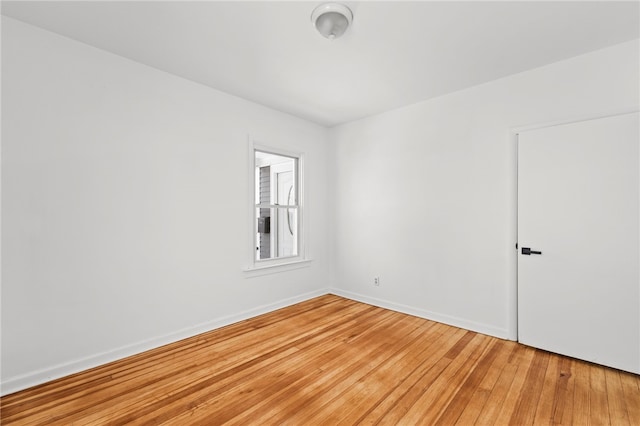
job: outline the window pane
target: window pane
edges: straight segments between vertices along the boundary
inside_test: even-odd
[[[279,205],[297,205],[297,159],[290,157],[258,151],[255,151],[256,178],[256,203]]]
[[[276,233],[276,253],[277,257],[282,257],[297,256],[297,209],[288,208],[286,209],[276,209],[277,226]]]
[[[285,257],[297,256],[298,252],[298,208],[294,207],[256,208],[257,231],[256,236],[256,259],[261,260]]]

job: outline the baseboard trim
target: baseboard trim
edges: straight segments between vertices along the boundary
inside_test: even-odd
[[[87,357],[8,379],[0,383],[0,395],[4,396],[13,393],[73,374],[93,368],[181,340],[264,314],[301,302],[330,293],[327,288],[284,299],[270,304],[263,305],[235,314],[223,317],[182,329],[168,334],[121,347]]]
[[[508,330],[487,325],[448,315],[441,314],[410,306],[372,297],[335,288],[331,288],[329,293],[342,297],[379,307],[410,315],[438,322],[456,327],[461,328],[502,339],[510,340]]]

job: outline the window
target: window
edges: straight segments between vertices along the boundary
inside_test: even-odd
[[[252,268],[259,268],[300,261],[304,259],[301,234],[301,225],[302,221],[301,212],[301,170],[302,158],[300,154],[291,153],[269,148],[252,145],[253,193],[252,215],[253,217]]]

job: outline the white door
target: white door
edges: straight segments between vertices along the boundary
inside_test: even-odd
[[[640,374],[640,356],[639,203],[640,195],[639,172],[639,113],[633,113],[522,132],[518,138],[518,332],[520,342],[535,347]]]
[[[288,209],[279,209],[277,216],[277,239],[278,257],[294,256],[294,230],[296,226],[292,212]],[[279,205],[289,205],[293,204],[292,198],[293,196],[293,171],[284,171],[276,173],[277,200]]]

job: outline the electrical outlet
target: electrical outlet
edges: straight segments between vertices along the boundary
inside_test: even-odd
[[[374,286],[378,286],[380,285],[380,281],[379,277],[374,277]]]

